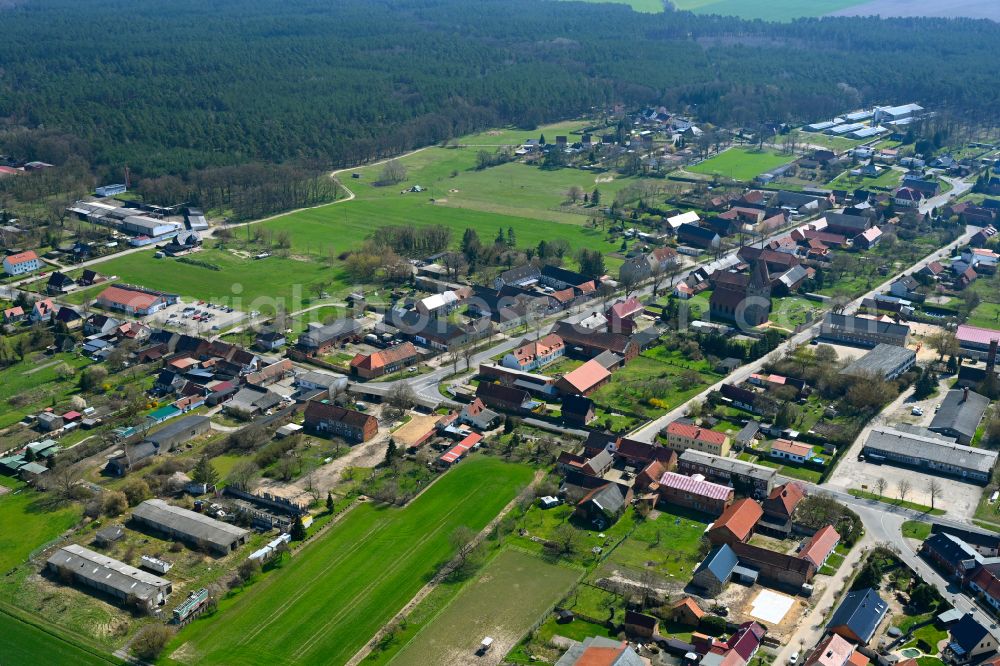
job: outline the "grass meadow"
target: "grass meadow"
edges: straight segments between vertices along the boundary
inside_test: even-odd
[[[787,163],[793,160],[794,156],[781,154],[768,150],[759,151],[751,148],[731,148],[711,158],[691,167],[687,167],[686,171],[709,175],[718,175],[732,180],[743,181],[748,181],[769,170]]]
[[[712,14],[736,16],[749,19],[761,19],[771,21],[789,21],[796,18],[821,16],[831,12],[863,4],[865,0],[670,0],[678,10],[688,10],[698,14]],[[586,0],[591,2],[612,1],[630,5],[635,11],[653,13],[663,12],[663,0]]]
[[[547,562],[536,555],[509,549],[503,551],[487,564],[478,576],[464,587],[455,599],[415,636],[389,663],[393,666],[423,666],[427,664],[466,664],[484,636],[492,636],[497,643],[492,650],[505,654],[520,639],[545,612],[562,598],[583,572],[579,570]]]
[[[0,484],[8,490],[0,496],[0,573],[5,573],[23,562],[34,549],[52,540],[71,527],[79,520],[81,513],[77,507],[66,508],[52,507],[43,502],[44,496],[27,487],[24,483],[5,477],[0,477]]]
[[[532,473],[529,467],[509,464],[493,459],[472,457],[447,474],[404,509],[364,504],[352,510],[342,521],[298,554],[292,564],[271,574],[234,599],[225,601],[216,615],[195,622],[179,634],[171,658],[176,662],[193,664],[306,663],[344,663],[422,587],[454,552],[449,536],[460,525],[479,532],[531,479]]]

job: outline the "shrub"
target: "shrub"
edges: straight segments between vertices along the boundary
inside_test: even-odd
[[[130,651],[136,657],[144,661],[151,661],[158,658],[173,634],[170,628],[161,624],[149,624],[141,629],[131,644]]]

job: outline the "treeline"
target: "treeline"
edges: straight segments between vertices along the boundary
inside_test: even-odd
[[[125,164],[140,179],[257,162],[276,163],[310,160],[325,167],[377,159],[491,126],[515,124],[526,128],[621,103],[631,106],[661,103],[675,110],[690,110],[714,124],[754,126],[762,122],[819,120],[862,104],[916,101],[939,110],[946,107],[991,125],[996,123],[1000,88],[994,68],[983,66],[983,56],[1000,48],[1000,26],[990,21],[927,19],[823,18],[777,24],[679,12],[640,14],[618,5],[528,0],[306,0],[278,4],[265,0],[173,0],[34,0],[0,11],[0,35],[5,45],[0,90],[0,117],[9,128],[29,128],[0,137],[0,152],[61,164],[76,155],[99,167],[98,180],[119,181]],[[241,210],[271,209],[262,202],[293,195],[294,187],[253,187],[238,193],[204,187],[198,193],[235,201]]]

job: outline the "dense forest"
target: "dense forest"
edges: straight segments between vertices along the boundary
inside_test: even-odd
[[[513,123],[527,128],[621,102],[630,105],[661,103],[718,124],[754,124],[764,121],[817,120],[862,103],[918,101],[928,107],[949,108],[991,124],[1000,96],[1000,79],[984,54],[1000,52],[1000,25],[987,21],[922,19],[803,19],[785,25],[676,12],[638,14],[621,5],[525,0],[330,0],[28,0],[0,10],[0,37],[4,46],[0,69],[0,152],[62,164],[77,155],[96,168],[100,176],[119,181],[125,163],[140,179],[253,162],[288,162],[316,167],[356,163],[487,127]]]

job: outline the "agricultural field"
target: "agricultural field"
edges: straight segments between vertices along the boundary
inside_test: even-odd
[[[0,428],[5,428],[20,421],[25,415],[32,412],[37,408],[60,402],[78,391],[77,385],[71,374],[90,364],[90,360],[75,354],[63,353],[47,356],[41,352],[27,354],[24,360],[0,370],[0,404],[4,405],[0,413]]]
[[[48,501],[48,497],[32,490],[23,483],[6,477],[0,477],[0,573],[6,573],[23,562],[33,550],[52,540],[77,523],[82,514],[78,507],[54,505]]]
[[[531,470],[525,466],[508,464],[498,460],[473,457],[443,477],[412,503],[401,509],[363,503],[295,558],[295,565],[269,575],[232,602],[224,602],[216,616],[197,621],[178,635],[171,657],[175,662],[195,664],[265,662],[272,663],[345,662],[421,588],[453,551],[449,536],[461,525],[478,532],[531,480]]]
[[[0,610],[0,633],[3,637],[2,662],[5,666],[34,666],[38,664],[73,664],[77,666],[101,666],[111,664],[120,664],[124,662],[108,654],[102,654],[99,649],[86,647],[80,643],[28,622]]]
[[[421,666],[432,663],[458,666],[466,664],[484,636],[491,636],[496,642],[492,650],[497,658],[510,650],[541,616],[561,598],[581,575],[582,571],[546,562],[538,556],[515,550],[504,550],[485,566],[478,576],[464,587],[455,599],[415,636],[389,663],[393,666]]]
[[[823,147],[838,152],[846,151],[863,143],[862,140],[824,134],[816,132],[808,132],[800,130],[793,130],[792,133],[799,144],[805,144]]]
[[[867,3],[863,0],[668,0],[676,9],[692,11],[698,14],[712,14],[736,16],[748,19],[761,19],[771,21],[789,21],[796,18],[821,16],[839,10],[844,10],[860,5],[864,7]],[[618,2],[628,5],[638,12],[656,13],[663,11],[664,2],[660,0],[586,0],[593,2]]]
[[[779,166],[786,164],[794,159],[794,155],[787,155],[769,150],[760,151],[749,148],[731,148],[717,155],[694,166],[687,167],[686,171],[708,175],[717,175],[731,180],[742,181],[750,181],[759,175]]]

